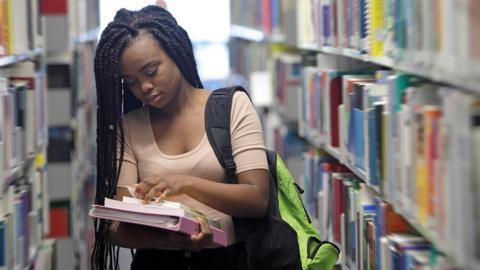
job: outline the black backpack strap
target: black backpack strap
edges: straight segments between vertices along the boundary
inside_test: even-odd
[[[218,89],[212,92],[207,101],[205,112],[205,127],[208,139],[218,159],[225,171],[227,176],[227,183],[236,183],[236,165],[233,158],[232,148],[231,144],[230,127],[231,109],[233,97],[235,91],[243,91],[248,95],[247,91],[240,86],[235,86]]]

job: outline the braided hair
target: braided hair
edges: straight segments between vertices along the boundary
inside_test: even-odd
[[[103,31],[96,50],[94,65],[95,78],[97,93],[97,177],[95,203],[103,206],[105,198],[111,198],[115,195],[117,182],[120,174],[122,160],[124,153],[124,132],[122,124],[122,116],[129,111],[139,108],[143,105],[128,89],[126,84],[124,84],[120,74],[120,58],[124,49],[132,45],[137,37],[143,33],[147,33],[157,40],[165,50],[168,56],[174,61],[184,78],[194,87],[203,88],[196,66],[192,45],[188,34],[182,27],[178,25],[174,17],[166,10],[158,6],[151,5],[137,11],[132,11],[121,8],[116,14],[113,21]],[[91,259],[92,269],[118,269],[118,255],[119,249],[113,245],[106,239],[111,223],[102,219],[94,219],[95,235],[95,242]]]

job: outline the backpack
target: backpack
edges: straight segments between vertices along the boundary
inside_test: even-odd
[[[332,269],[336,263],[340,253],[339,247],[327,241],[321,241],[318,231],[312,223],[299,194],[304,192],[296,183],[279,155],[275,151],[267,150],[267,157],[269,168],[269,203],[267,214],[261,218],[243,218],[233,217],[237,240],[244,243],[247,257],[247,264],[250,270],[261,269],[285,269],[292,270],[299,269],[308,270],[312,269],[325,270]],[[227,183],[236,184],[236,166],[233,158],[230,135],[230,117],[233,94],[237,91],[242,91],[249,95],[244,88],[238,86],[214,90],[208,99],[205,111],[205,126],[208,139],[215,153],[227,176]]]

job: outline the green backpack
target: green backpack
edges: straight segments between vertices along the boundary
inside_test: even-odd
[[[300,197],[303,191],[296,183],[279,155],[275,152],[267,150],[267,157],[269,165],[270,181],[269,206],[267,216],[260,218],[233,218],[237,240],[245,242],[248,269],[252,270],[261,269],[278,269],[328,270],[333,268],[337,261],[340,252],[338,247],[328,241],[321,241],[318,231],[312,223]],[[236,184],[236,166],[233,158],[230,137],[230,118],[232,99],[235,91],[242,91],[249,95],[242,87],[236,86],[213,91],[208,100],[205,111],[205,127],[209,141],[219,161],[225,170],[228,183]]]

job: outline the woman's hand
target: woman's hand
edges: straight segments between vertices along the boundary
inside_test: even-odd
[[[168,197],[174,197],[185,193],[189,182],[184,179],[187,177],[182,177],[179,175],[169,175],[167,176],[158,176],[146,178],[141,181],[137,186],[135,192],[135,196],[146,201],[154,200],[159,199],[164,199]]]
[[[146,226],[115,221],[111,225],[108,236],[108,240],[112,243],[119,246],[128,248],[143,249],[172,248],[171,247],[194,251],[198,251],[212,244],[213,242],[213,235],[206,221],[198,217],[199,227],[199,233],[195,235],[187,235],[175,232],[171,232]]]
[[[188,250],[197,252],[206,247],[213,244],[213,235],[209,227],[209,226],[205,220],[201,218],[196,218],[199,223],[200,231],[198,234],[189,236],[175,233],[171,234],[171,241],[174,246]]]

